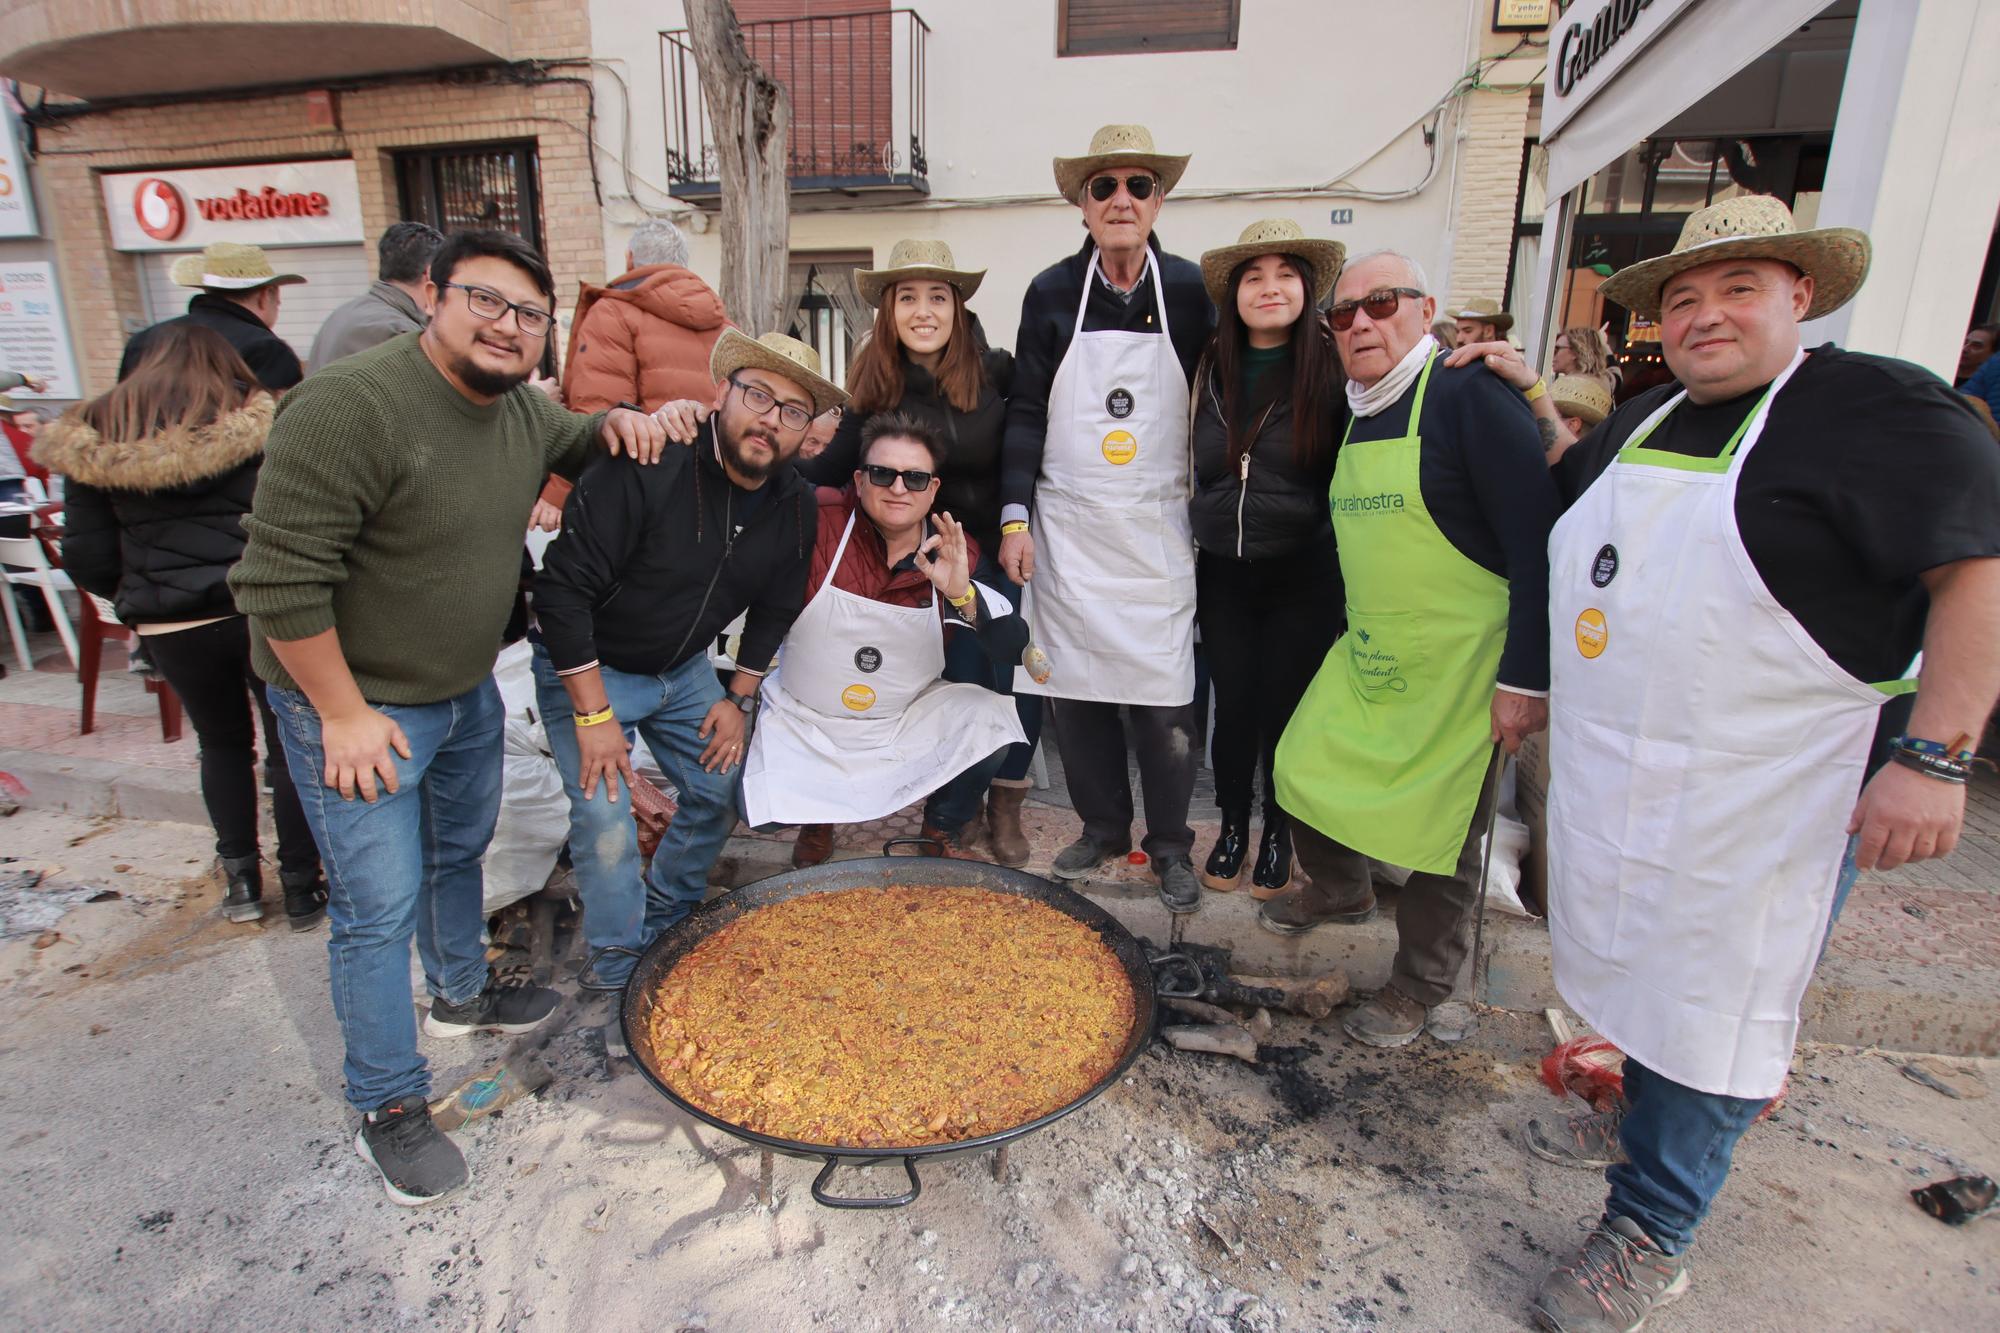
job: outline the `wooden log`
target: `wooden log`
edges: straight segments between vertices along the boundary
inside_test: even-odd
[[[1207,1025],[1170,1026],[1161,1030],[1161,1037],[1176,1049],[1233,1056],[1252,1064],[1256,1063],[1257,1041],[1246,1029],[1233,1024],[1211,1024]]]
[[[1237,987],[1245,1003],[1299,1013],[1317,1020],[1326,1018],[1349,995],[1349,985],[1344,973],[1336,969],[1314,977],[1233,976],[1226,979]]]
[[[1230,1010],[1201,1001],[1178,997],[1162,996],[1159,1001],[1168,1008],[1196,1019],[1204,1024],[1246,1026],[1245,1020]]]

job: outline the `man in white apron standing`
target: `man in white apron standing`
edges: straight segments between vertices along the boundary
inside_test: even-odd
[[[1972,752],[2000,684],[2000,467],[1989,435],[1943,381],[1911,364],[1824,346],[1804,352],[1798,324],[1844,305],[1868,272],[1868,238],[1845,227],[1799,232],[1781,201],[1747,195],[1692,214],[1673,252],[1615,274],[1602,293],[1660,324],[1663,353],[1678,382],[1634,397],[1565,454],[1556,468],[1559,489],[1575,500],[1551,535],[1552,777],[1550,793],[1550,920],[1556,983],[1566,1002],[1625,1053],[1623,1113],[1574,1125],[1566,1137],[1530,1128],[1530,1147],[1551,1161],[1609,1166],[1606,1212],[1578,1258],[1547,1277],[1532,1307],[1543,1328],[1630,1331],[1689,1285],[1688,1245],[1723,1183],[1736,1142],[1783,1083],[1793,1054],[1800,999],[1856,872],[1949,854],[1958,839]],[[1914,708],[1884,713],[1922,649]]]
[[[1144,126],[1111,125],[1097,131],[1085,156],[1054,159],[1056,181],[1065,198],[1081,207],[1090,238],[1077,253],[1038,274],[1024,297],[1002,462],[1001,568],[1024,586],[1036,665],[1017,674],[1016,693],[1048,695],[1071,799],[1083,824],[1082,835],[1054,859],[1053,874],[1072,881],[1130,850],[1133,809],[1121,705],[1127,710],[1145,805],[1147,851],[1169,910],[1190,913],[1201,904],[1187,817],[1198,757],[1194,707],[1194,551],[1189,515],[1189,380],[1214,320],[1197,264],[1161,251],[1151,233],[1164,198],[1181,176],[1189,157],[1159,153]]]

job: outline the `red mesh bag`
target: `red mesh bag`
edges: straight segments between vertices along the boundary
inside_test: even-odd
[[[673,795],[657,786],[643,775],[635,772],[631,789],[632,812],[638,827],[638,842],[642,858],[651,858],[677,810],[677,801]]]
[[[1620,1109],[1624,1106],[1622,1071],[1624,1054],[1608,1040],[1596,1034],[1586,1034],[1558,1044],[1540,1063],[1541,1082],[1557,1097],[1574,1094],[1600,1113]],[[1759,1123],[1783,1106],[1788,1087],[1788,1078],[1757,1118]]]

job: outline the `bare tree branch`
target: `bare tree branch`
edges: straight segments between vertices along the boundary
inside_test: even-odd
[[[724,255],[720,296],[733,319],[752,335],[784,330],[789,221],[788,156],[792,114],[788,91],[750,57],[730,0],[687,0],[685,9],[704,98],[715,133],[721,184],[720,229]]]

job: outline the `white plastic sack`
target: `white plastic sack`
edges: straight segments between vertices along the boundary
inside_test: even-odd
[[[559,769],[547,746],[535,700],[531,670],[531,647],[522,641],[503,649],[493,674],[506,708],[501,809],[484,861],[483,911],[487,916],[538,891],[546,884],[568,835],[569,809]]]
[[[1533,916],[1520,900],[1521,863],[1528,851],[1530,834],[1526,825],[1503,812],[1495,816],[1493,832],[1494,845],[1486,874],[1486,902],[1494,909],[1525,917]],[[1373,860],[1370,867],[1377,880],[1402,886],[1412,874],[1408,869]]]

